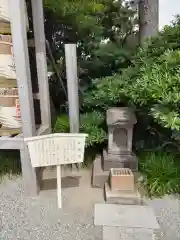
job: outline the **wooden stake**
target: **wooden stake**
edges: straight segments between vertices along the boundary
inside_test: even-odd
[[[25,6],[25,0],[9,0],[10,7],[11,25],[13,44],[14,55],[16,71],[20,103],[22,123],[23,133],[23,137],[30,137],[35,135],[36,131],[35,126],[35,122],[33,104],[31,80],[28,51],[26,25],[27,22]],[[24,148],[21,152],[21,158],[23,178],[25,184],[25,188],[29,195],[36,195],[39,189],[37,182],[36,170],[32,167],[28,151],[26,146],[24,144]]]
[[[79,101],[78,86],[77,67],[76,45],[77,44],[65,44],[65,48],[66,66],[67,83],[68,89],[68,95],[69,109],[70,127],[70,131],[73,133],[78,133],[79,131]]]
[[[35,40],[36,56],[37,69],[38,79],[39,88],[40,102],[41,113],[42,123],[43,126],[48,126],[51,132],[51,123],[50,102],[49,87],[47,69],[46,52],[46,48],[44,26],[44,21],[43,4],[42,0],[31,0],[32,4],[33,21],[34,33]]]
[[[58,203],[58,207],[61,208],[62,208],[62,203],[61,188],[61,165],[57,166],[57,191]]]

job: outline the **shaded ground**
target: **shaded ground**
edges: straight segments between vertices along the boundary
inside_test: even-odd
[[[47,240],[101,240],[101,228],[93,226],[94,203],[103,202],[102,194],[102,190],[98,189],[92,189],[90,186],[90,172],[85,172],[80,182],[80,187],[69,188],[63,189],[63,210],[57,210],[57,205],[56,190],[44,191],[36,198],[30,198],[26,197],[23,190],[22,181],[20,177],[9,180],[4,180],[0,185],[0,239],[7,240],[11,239],[16,240],[39,240],[37,239]],[[166,240],[176,240],[180,239],[180,201],[176,198],[165,197],[163,200],[149,200],[149,204],[154,208],[158,219],[162,227],[164,234],[161,239]]]

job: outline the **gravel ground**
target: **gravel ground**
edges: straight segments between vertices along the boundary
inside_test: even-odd
[[[56,190],[44,191],[36,198],[28,198],[24,193],[22,183],[22,179],[19,177],[11,180],[4,180],[0,185],[0,239],[5,240],[39,240],[37,239],[46,240],[101,240],[101,228],[93,226],[94,203],[103,202],[102,195],[102,190],[90,188],[90,184],[84,179],[78,188],[76,187],[63,189],[63,206],[62,210],[57,210],[57,205]],[[165,197],[161,199],[148,200],[149,204],[154,208],[159,222],[161,225],[164,234],[160,239],[167,240],[180,240],[180,201],[174,197]]]
[[[57,199],[55,190],[41,192],[37,198],[28,198],[24,193],[21,178],[15,178],[12,180],[6,180],[0,184],[0,240],[101,240],[101,229],[93,225],[94,204],[99,201],[102,202],[102,192],[99,188],[95,191],[84,183],[79,187],[63,189],[63,209],[57,209]]]
[[[161,227],[161,229],[162,233],[164,234],[157,239],[166,240],[180,240],[180,201],[178,196],[166,196],[161,199],[157,199],[149,200],[148,202],[150,206],[154,209],[157,217],[157,219]]]

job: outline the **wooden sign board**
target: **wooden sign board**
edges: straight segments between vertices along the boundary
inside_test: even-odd
[[[34,167],[57,166],[57,183],[58,201],[58,205],[60,209],[62,204],[61,195],[61,165],[68,164],[80,163],[84,161],[84,156],[85,140],[88,134],[81,134],[75,133],[77,134],[65,133],[57,133],[53,134],[45,135],[36,137],[26,138],[23,140],[27,143],[30,155],[32,166]]]
[[[11,34],[11,28],[10,23],[5,22],[1,22],[0,20],[0,33],[3,34]]]
[[[12,79],[16,79],[16,75],[15,68],[14,59],[12,54],[0,54],[0,77],[3,77]]]
[[[11,22],[10,9],[10,5],[8,4],[10,4],[9,0],[0,0],[0,22],[10,23]],[[27,27],[29,27],[28,21],[27,8],[25,4],[26,17]]]
[[[16,79],[12,79],[3,77],[0,76],[0,88],[16,88],[17,86],[17,80]]]
[[[0,21],[5,21],[10,22],[9,6],[9,1],[7,0],[0,0]]]
[[[5,42],[12,43],[12,36],[10,35],[6,35],[0,34],[0,41]]]
[[[12,52],[13,45],[12,47],[12,43],[3,41],[0,40],[0,54],[11,55],[13,51]]]

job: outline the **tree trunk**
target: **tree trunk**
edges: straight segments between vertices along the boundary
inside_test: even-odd
[[[143,41],[143,40],[149,37],[153,36],[157,34],[159,29],[159,0],[140,0],[139,5],[139,39],[141,45]]]

